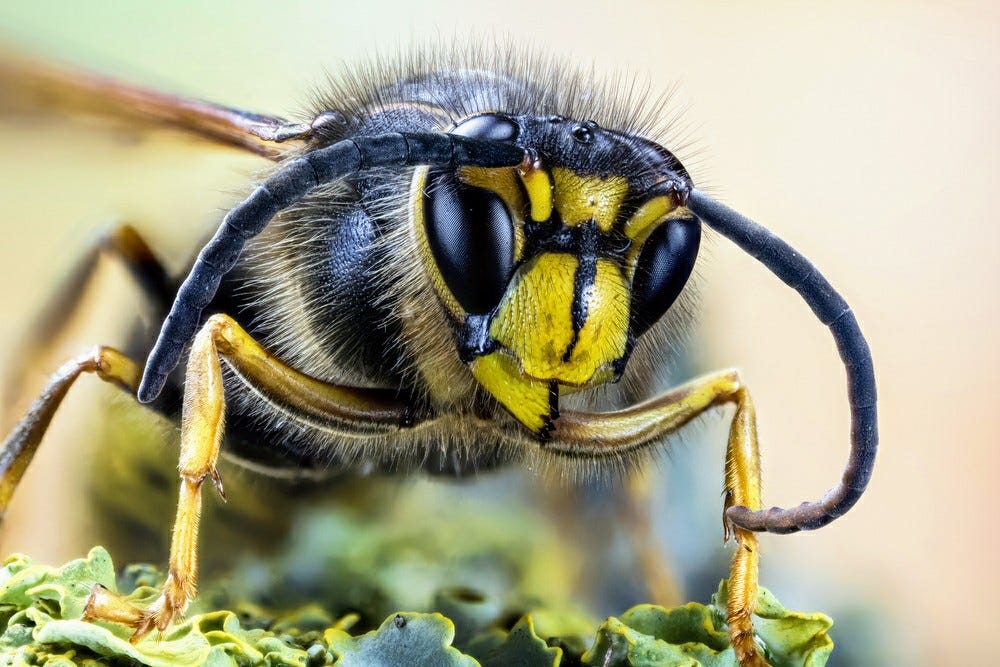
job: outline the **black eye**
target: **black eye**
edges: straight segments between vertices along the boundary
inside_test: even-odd
[[[514,262],[514,232],[512,219],[503,201],[492,191],[463,184],[452,171],[444,169],[430,171],[424,196],[425,224],[429,245],[437,266],[446,284],[465,311],[474,314],[489,313],[498,304],[505,290]]]
[[[637,337],[647,330],[668,310],[682,290],[692,272],[699,248],[701,231],[700,223],[694,218],[668,220],[651,233],[640,250],[632,287],[632,304],[633,334]]]
[[[572,130],[572,136],[578,143],[585,144],[590,144],[593,140],[593,133],[591,128],[586,125],[577,125]]]
[[[501,198],[489,190],[464,184],[448,169],[436,169],[428,174],[424,197],[425,223],[430,249],[443,279],[464,310],[474,314],[488,313],[499,303],[513,267],[514,241],[513,221]],[[520,126],[510,117],[494,114],[484,114],[461,121],[450,133],[471,138],[498,141],[514,141],[520,133]]]

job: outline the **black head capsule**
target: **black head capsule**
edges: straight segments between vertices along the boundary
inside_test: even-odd
[[[651,151],[631,136],[605,130],[592,120],[568,120],[558,116],[484,114],[462,121],[452,132],[468,137],[512,140],[524,149],[526,158],[517,169],[431,169],[420,183],[418,220],[426,237],[431,261],[427,272],[445,286],[461,358],[469,364],[500,349],[509,353],[522,373],[550,384],[580,387],[619,378],[628,357],[629,342],[647,331],[673,304],[689,278],[698,251],[699,227],[689,215],[685,224],[664,219],[677,208],[676,198],[662,189],[651,193],[645,179],[651,172],[680,182],[683,178],[671,170],[665,156]]]

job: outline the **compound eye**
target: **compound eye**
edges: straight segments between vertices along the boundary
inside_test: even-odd
[[[449,133],[465,137],[487,140],[513,142],[518,136],[520,132],[520,127],[515,121],[508,117],[495,114],[484,114],[466,119],[454,127]]]
[[[453,172],[444,169],[431,171],[428,175],[424,198],[425,222],[430,249],[443,280],[466,313],[483,314],[491,312],[502,298],[514,264],[514,224],[507,208],[499,196],[489,190],[462,183]]]
[[[645,241],[640,251],[633,280],[631,305],[634,335],[638,337],[659,320],[675,301],[689,278],[694,266],[700,244],[701,228],[697,218],[679,218],[667,221],[654,230]]]

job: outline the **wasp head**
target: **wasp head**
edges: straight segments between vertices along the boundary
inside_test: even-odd
[[[481,385],[529,429],[544,436],[551,430],[561,392],[577,390],[620,378],[635,342],[673,303],[691,274],[700,239],[700,224],[683,205],[690,179],[670,151],[638,137],[563,118],[483,114],[459,124],[452,132],[470,137],[513,142],[525,149],[525,161],[515,169],[439,168],[417,172],[417,228],[421,228],[425,258],[434,287],[456,325],[459,353]]]

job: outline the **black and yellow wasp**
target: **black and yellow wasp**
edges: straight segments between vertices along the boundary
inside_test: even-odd
[[[725,531],[735,539],[728,612],[731,639],[742,665],[764,664],[754,641],[751,615],[757,588],[757,531],[790,532],[823,526],[853,507],[870,479],[877,443],[874,379],[870,355],[851,309],[811,264],[773,234],[701,192],[673,153],[644,132],[640,120],[656,113],[546,60],[514,66],[503,53],[488,58],[421,58],[344,75],[300,123],[162,94],[91,76],[32,69],[7,76],[27,88],[56,89],[73,103],[140,121],[157,121],[244,148],[276,161],[274,167],[226,217],[181,280],[169,274],[136,231],[126,226],[105,237],[103,251],[121,257],[163,320],[157,339],[139,337],[129,349],[99,348],[62,366],[4,443],[0,459],[4,508],[67,390],[82,373],[96,374],[181,424],[180,491],[167,580],[159,599],[148,609],[132,608],[103,590],[92,593],[88,616],[133,625],[137,636],[166,627],[184,612],[194,592],[201,487],[207,479],[224,492],[216,464],[224,440],[229,454],[258,468],[306,470],[422,470],[445,474],[508,465],[572,470],[629,470],[668,436],[709,409],[735,404],[725,464]],[[841,480],[820,500],[789,509],[762,509],[755,415],[749,392],[735,370],[714,373],[659,395],[649,395],[651,379],[677,334],[704,223],[729,238],[796,290],[833,334],[846,367],[853,420],[850,458]]]

